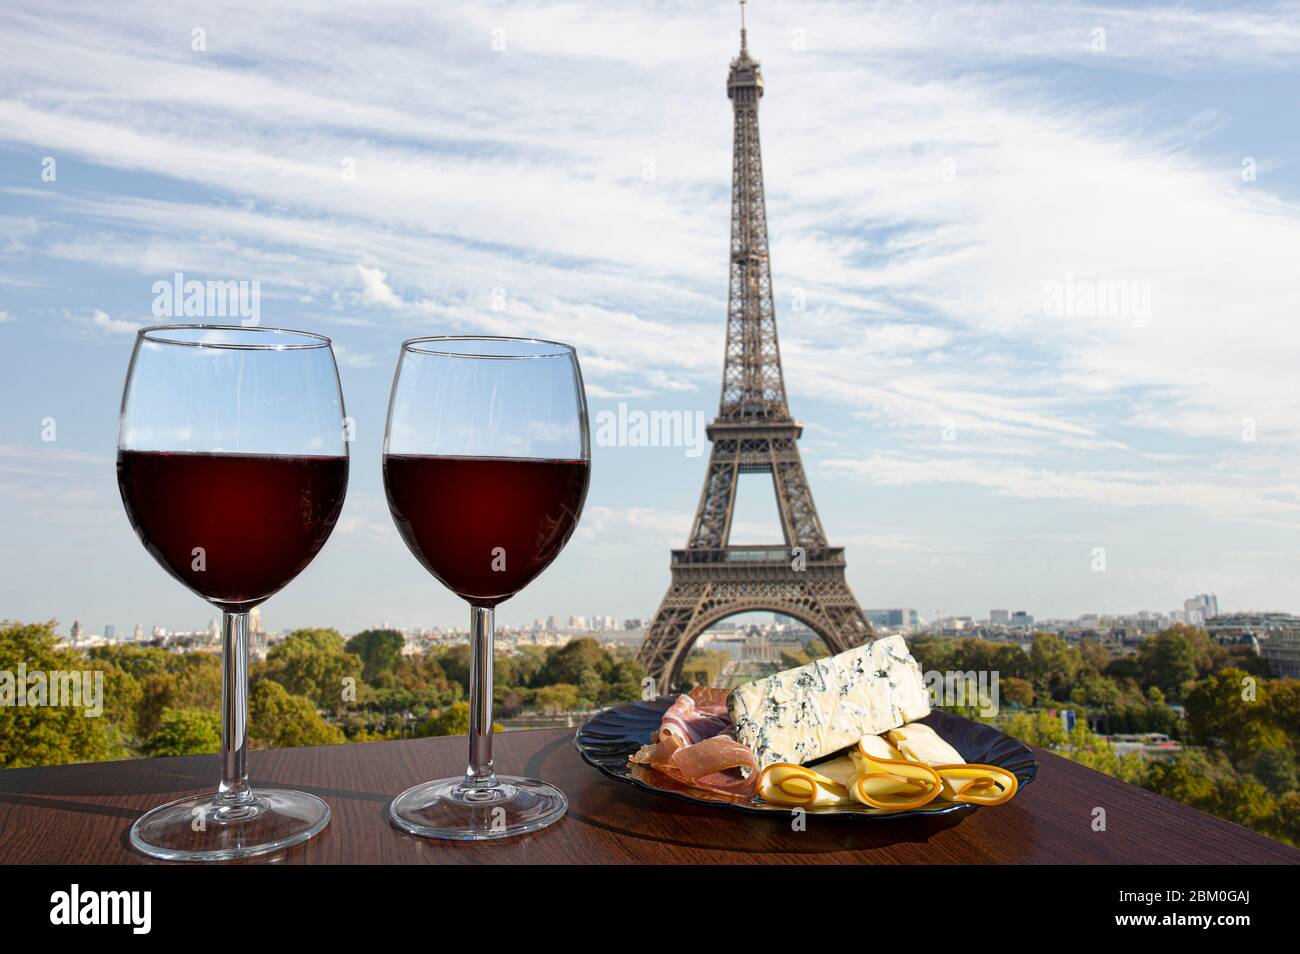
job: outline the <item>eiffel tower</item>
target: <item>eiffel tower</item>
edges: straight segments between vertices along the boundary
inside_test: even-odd
[[[708,469],[686,549],[671,551],[671,583],[638,652],[638,659],[663,693],[674,689],[685,658],[696,639],[714,623],[742,612],[768,611],[795,618],[819,634],[832,652],[840,652],[874,637],[872,629],[846,582],[844,549],[829,546],[808,485],[797,444],[803,427],[789,413],[779,352],[772,291],[757,108],[764,86],[758,62],[748,55],[743,0],[740,55],[731,61],[726,93],[733,103],[734,127],[730,275],[726,348],[719,415],[706,430],[712,446]],[[782,547],[729,544],[740,474],[767,473],[772,477],[784,540]]]

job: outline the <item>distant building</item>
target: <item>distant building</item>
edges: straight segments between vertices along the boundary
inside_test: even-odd
[[[919,615],[915,609],[905,608],[897,609],[866,609],[864,612],[869,622],[875,627],[894,629],[911,629],[919,626]]]
[[[1032,626],[1034,622],[1034,616],[1022,610],[1018,610],[1011,614],[1009,624],[1013,627],[1023,627],[1027,628]]]
[[[74,645],[80,641],[82,633],[82,627],[79,620],[74,620],[70,630],[70,640]]]
[[[1218,615],[1217,597],[1213,594],[1200,594],[1184,601],[1183,607],[1184,623],[1193,626],[1201,626]]]
[[[1283,631],[1274,631],[1258,641],[1261,654],[1268,662],[1273,676],[1277,678],[1300,679],[1300,628]]]
[[[770,641],[767,635],[756,626],[752,626],[741,647],[741,660],[745,662],[769,664],[779,664],[781,657],[779,648]]]
[[[103,631],[103,636],[105,640],[113,640],[115,636],[115,626],[112,624],[105,624]]]
[[[1006,626],[1010,624],[1010,611],[1005,609],[992,609],[989,618],[990,625],[997,626],[999,625]]]
[[[1272,674],[1279,678],[1300,678],[1300,617],[1280,612],[1249,612],[1217,615],[1205,624],[1205,629],[1216,642],[1222,645],[1249,645],[1268,662]]]

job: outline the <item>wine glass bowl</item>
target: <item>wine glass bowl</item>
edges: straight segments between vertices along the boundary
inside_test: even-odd
[[[131,845],[144,854],[168,860],[224,860],[270,853],[307,840],[329,824],[329,807],[316,796],[296,791],[251,788],[247,781],[248,709],[248,612],[294,579],[316,556],[333,529],[345,497],[349,465],[342,396],[330,339],[306,332],[238,326],[172,325],[144,328],[138,333],[124,392],[119,427],[117,470],[119,487],[128,518],[148,552],[176,579],[222,611],[222,778],[216,792],[178,800],[147,812],[131,827]]]
[[[492,684],[494,608],[536,578],[558,555],[577,525],[588,487],[590,458],[586,403],[577,356],[572,346],[536,339],[484,337],[432,337],[404,342],[393,384],[385,438],[384,477],[389,507],[400,534],[421,565],[471,606],[470,751],[466,775],[422,783],[397,796],[388,807],[393,826],[419,836],[461,840],[501,838],[536,830],[560,819],[568,807],[564,794],[544,781],[495,774],[492,759]]]

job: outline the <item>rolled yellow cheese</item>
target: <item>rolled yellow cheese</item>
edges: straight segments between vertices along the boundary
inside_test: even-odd
[[[889,740],[906,759],[927,764],[937,771],[942,781],[941,797],[949,801],[991,806],[1001,804],[1011,799],[1017,791],[1018,781],[1014,774],[997,766],[965,763],[959,753],[930,727],[920,723],[911,723],[887,732]]]
[[[848,790],[856,800],[876,808],[898,811],[918,808],[934,800],[941,791],[942,781],[934,770],[923,763],[897,758],[898,752],[878,736],[864,736],[850,753],[858,775]]]
[[[811,768],[790,763],[774,763],[762,771],[758,783],[758,794],[768,803],[795,807],[812,807],[836,805],[849,805],[853,803],[848,787],[856,777],[855,768],[847,756]]]

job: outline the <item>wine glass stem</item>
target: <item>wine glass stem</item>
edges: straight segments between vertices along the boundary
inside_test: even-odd
[[[465,785],[478,788],[496,786],[492,757],[493,711],[493,651],[494,609],[490,607],[472,606],[470,634],[471,649],[469,755],[469,764],[466,772]]]
[[[248,676],[247,670],[248,652],[248,613],[224,611],[222,625],[222,778],[218,792],[219,800],[236,803],[251,801],[253,797],[247,776]]]

